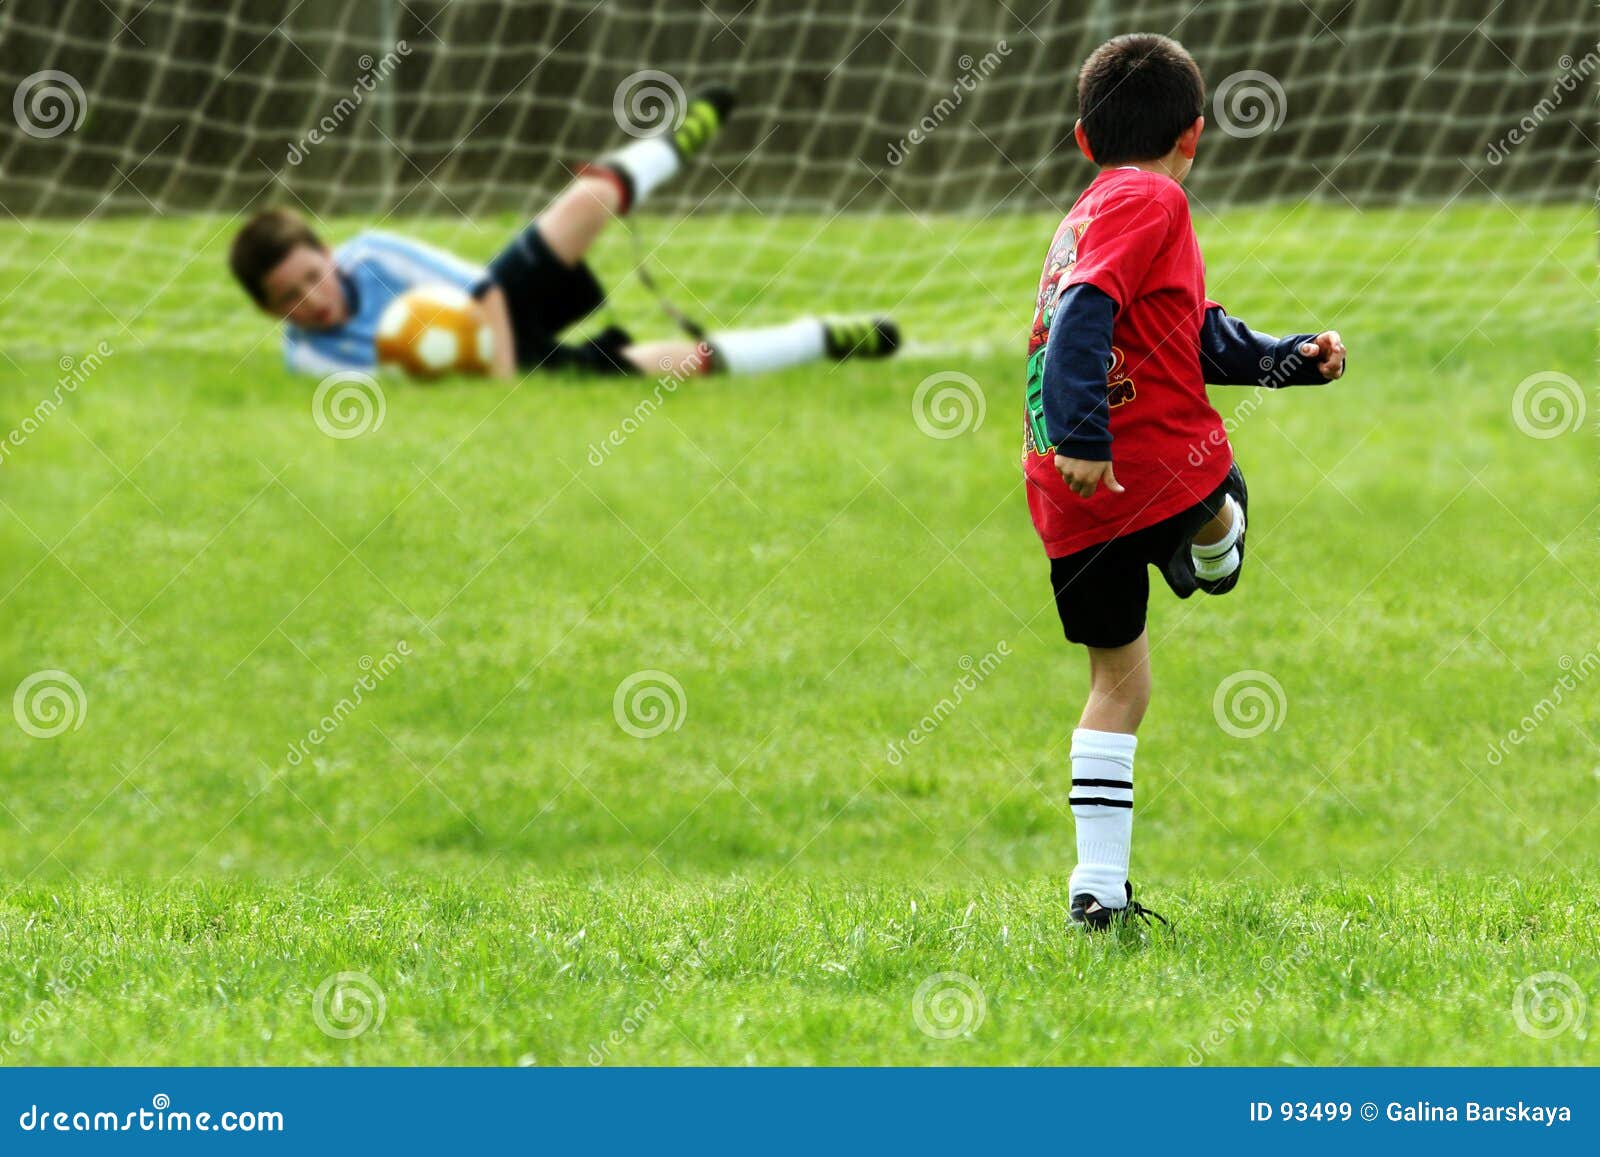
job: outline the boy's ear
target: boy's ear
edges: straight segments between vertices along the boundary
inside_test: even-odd
[[[1202,133],[1205,121],[1203,116],[1197,116],[1194,122],[1180,134],[1176,146],[1180,152],[1186,159],[1193,160],[1196,153],[1198,139]]]
[[[1082,119],[1077,119],[1074,126],[1074,137],[1081,153],[1092,162],[1096,159],[1093,156]]]

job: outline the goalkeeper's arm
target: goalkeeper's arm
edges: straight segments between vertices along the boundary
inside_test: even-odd
[[[493,354],[490,376],[499,379],[511,379],[516,373],[516,356],[513,331],[504,291],[496,286],[486,290],[478,299],[493,336]]]

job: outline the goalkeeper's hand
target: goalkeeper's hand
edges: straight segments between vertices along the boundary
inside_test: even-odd
[[[1103,483],[1109,492],[1122,493],[1125,488],[1115,480],[1111,460],[1089,460],[1077,459],[1058,454],[1054,458],[1054,465],[1070,489],[1080,497],[1089,498],[1094,494],[1098,486]]]
[[[1303,356],[1317,359],[1319,371],[1324,379],[1331,381],[1341,377],[1345,371],[1346,350],[1338,331],[1326,331],[1319,334],[1312,340],[1301,344],[1299,350]]]

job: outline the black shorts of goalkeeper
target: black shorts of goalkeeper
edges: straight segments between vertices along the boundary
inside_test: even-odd
[[[489,263],[486,278],[472,289],[477,297],[496,287],[503,292],[510,320],[517,367],[522,370],[573,370],[588,374],[626,375],[640,372],[622,355],[622,348],[632,343],[632,336],[620,326],[609,326],[589,337],[573,342],[561,341],[562,332],[589,316],[604,303],[607,295],[585,261],[565,265],[548,246],[534,224],[529,226]]]

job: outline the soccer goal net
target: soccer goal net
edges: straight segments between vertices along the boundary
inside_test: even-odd
[[[1165,31],[1187,44],[1206,74],[1208,132],[1189,188],[1215,277],[1270,260],[1283,291],[1309,296],[1297,281],[1380,298],[1400,316],[1476,318],[1537,265],[1529,256],[1550,230],[1589,230],[1600,20],[1593,5],[1562,0],[1434,0],[1378,5],[1338,0],[1187,0],[1178,3],[1095,0],[214,0],[13,0],[0,6],[0,76],[15,119],[0,147],[0,347],[53,349],[104,331],[123,344],[246,350],[259,339],[223,270],[226,241],[245,213],[272,202],[299,208],[333,241],[367,226],[409,232],[482,260],[563,185],[570,165],[673,122],[696,84],[716,77],[737,86],[742,104],[716,146],[598,247],[596,261],[639,331],[652,328],[650,299],[622,288],[642,261],[681,306],[719,324],[811,310],[895,309],[918,347],[1016,344],[1025,330],[1043,240],[1092,172],[1071,143],[1076,66],[1096,43],[1121,31]],[[1514,325],[1572,325],[1589,303],[1557,301]],[[1341,253],[1340,239],[1359,229],[1367,240],[1358,259]]]

